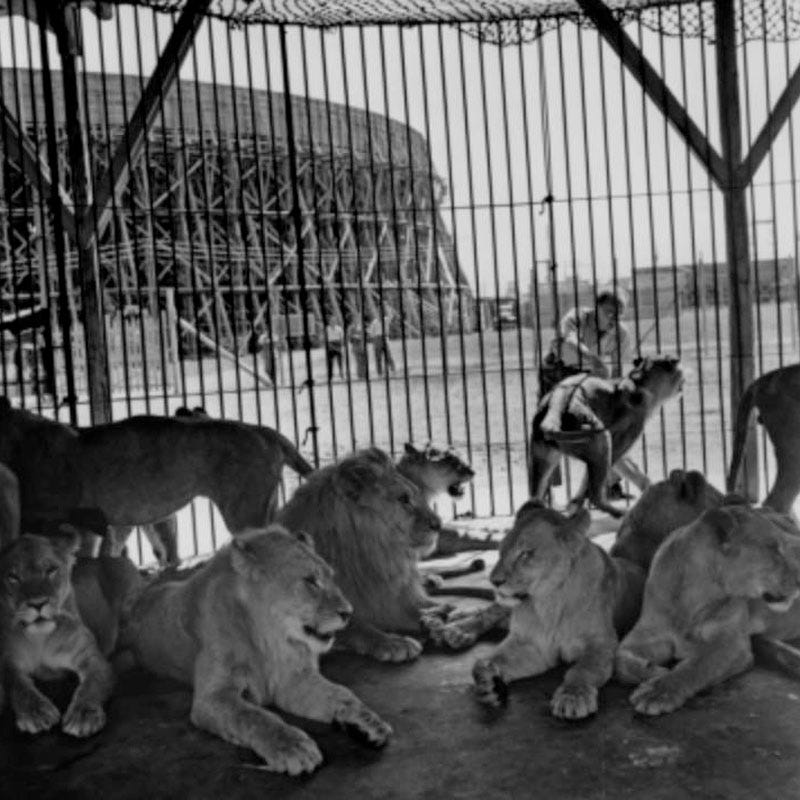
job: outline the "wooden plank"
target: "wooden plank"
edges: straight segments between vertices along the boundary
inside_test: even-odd
[[[691,150],[704,165],[717,185],[722,188],[728,175],[722,158],[676,97],[637,46],[624,30],[607,6],[600,0],[577,0],[584,13],[594,24],[607,43],[617,54],[624,65],[641,86],[647,95],[674,126]]]
[[[747,156],[739,166],[737,177],[737,184],[744,186],[749,185],[753,177],[792,111],[800,95],[800,64],[792,75],[783,92],[772,109],[768,118],[753,144]]]
[[[0,125],[3,129],[2,144],[6,151],[6,158],[15,161],[21,168],[28,182],[37,192],[41,191],[45,198],[55,202],[59,208],[64,230],[74,242],[78,232],[74,214],[71,207],[71,200],[60,182],[54,192],[51,171],[39,156],[35,146],[28,136],[22,131],[16,119],[4,103],[0,100]]]
[[[212,0],[188,0],[172,32],[116,149],[106,172],[98,182],[97,194],[93,208],[84,216],[81,227],[81,242],[90,245],[95,237],[101,237],[112,219],[112,201],[124,187],[128,179],[131,165],[136,163],[142,154],[148,133],[161,107],[161,103],[172,87],[197,32],[204,19],[204,14]]]
[[[721,135],[722,152],[727,178],[722,185],[723,190],[729,286],[728,330],[730,349],[730,390],[731,414],[735,415],[744,392],[755,376],[753,308],[753,291],[750,266],[748,232],[749,228],[744,185],[736,183],[742,150],[741,117],[736,42],[735,9],[730,0],[715,0],[715,16],[717,68],[717,85]],[[750,435],[745,450],[738,491],[754,502],[758,501],[759,482],[756,435]],[[755,420],[749,422],[750,430],[755,429]]]

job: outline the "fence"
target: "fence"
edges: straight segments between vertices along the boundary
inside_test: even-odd
[[[682,397],[652,422],[634,456],[654,480],[681,465],[700,469],[719,486],[729,454],[731,390],[751,374],[797,359],[800,223],[797,171],[798,4],[792,0],[729,3],[615,3],[613,16],[596,0],[575,4],[505,4],[492,19],[482,4],[435,4],[424,19],[405,4],[265,4],[153,2],[151,8],[109,2],[78,13],[71,41],[54,16],[44,34],[35,14],[0,18],[0,300],[4,316],[38,304],[49,307],[53,326],[79,331],[87,314],[135,305],[152,320],[145,353],[159,352],[145,382],[131,382],[123,353],[141,345],[142,326],[127,324],[116,349],[90,343],[89,352],[119,374],[127,394],[110,399],[109,414],[170,413],[179,405],[204,405],[209,412],[277,426],[319,463],[371,442],[398,454],[404,441],[448,441],[464,452],[478,472],[472,492],[442,514],[510,515],[527,495],[525,473],[528,427],[537,399],[536,369],[560,316],[573,304],[592,304],[599,287],[624,287],[632,299],[626,320],[638,352],[673,351],[693,371]],[[369,343],[364,377],[358,377],[365,330],[387,332],[396,369],[380,372]],[[328,374],[326,325],[335,319],[347,330],[343,377]],[[502,299],[517,308],[517,326],[481,324]],[[21,401],[51,414],[67,414],[24,388]],[[285,350],[271,345],[295,320],[304,327]],[[734,104],[719,73],[734,68],[741,76]],[[762,483],[770,481],[772,467],[762,442],[758,463]],[[736,154],[730,108],[740,109],[741,154]],[[86,139],[82,158],[69,148],[77,122]],[[267,333],[268,345],[257,352],[247,346],[253,331]],[[75,419],[89,422],[88,406],[79,396]],[[3,364],[4,389],[11,394],[14,371]],[[165,288],[175,297],[174,318],[166,312]],[[70,102],[73,66],[79,113]],[[78,357],[63,368],[76,381]]]

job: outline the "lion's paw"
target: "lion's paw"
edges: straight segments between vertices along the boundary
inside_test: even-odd
[[[671,681],[667,680],[668,676],[664,676],[651,679],[639,685],[631,694],[630,700],[637,712],[644,715],[655,716],[671,712],[682,706],[686,699],[685,694],[678,689]]]
[[[102,706],[89,703],[76,703],[72,702],[67,710],[62,721],[62,729],[66,734],[81,738],[90,736],[101,730],[106,725],[106,716]]]
[[[472,671],[476,694],[479,702],[488,706],[498,707],[506,705],[508,700],[508,686],[502,676],[501,672],[494,662],[486,659],[481,659],[475,662]]]
[[[445,624],[437,633],[438,639],[438,644],[445,646],[453,650],[462,650],[472,646],[477,640],[478,634],[472,625],[468,624],[468,620],[460,621],[456,621]]]
[[[303,731],[293,726],[284,725],[276,730],[269,730],[269,740],[256,745],[254,749],[265,760],[265,768],[269,771],[288,774],[292,776],[313,772],[323,761],[322,755],[316,743]]]
[[[583,719],[597,712],[598,706],[598,691],[596,687],[588,685],[570,685],[562,684],[555,692],[551,700],[551,712],[556,717],[571,720]]]
[[[385,638],[369,653],[377,660],[382,661],[399,663],[414,660],[420,656],[424,646],[417,640],[413,638],[397,634],[387,634]]]
[[[370,746],[378,748],[383,747],[393,733],[391,726],[365,705],[358,703],[348,703],[335,712],[334,723],[342,727],[348,734]]]
[[[35,734],[49,730],[56,725],[61,717],[59,710],[49,699],[38,693],[31,692],[21,698],[17,697],[15,704],[16,724],[19,730],[26,733]]]

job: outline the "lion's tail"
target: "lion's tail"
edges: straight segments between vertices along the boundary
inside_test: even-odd
[[[739,403],[735,425],[732,458],[726,482],[726,492],[734,492],[737,478],[747,439],[750,416],[754,408],[758,381],[753,381],[742,396]]]
[[[264,441],[270,446],[276,446],[281,450],[285,464],[289,466],[301,476],[306,476],[314,471],[314,467],[305,459],[290,440],[285,436],[276,430],[262,426],[258,426],[259,433]]]

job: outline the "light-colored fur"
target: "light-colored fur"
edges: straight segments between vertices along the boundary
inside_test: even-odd
[[[278,513],[277,520],[292,530],[304,530],[311,535],[319,552],[334,568],[343,591],[354,605],[353,621],[339,639],[343,645],[360,653],[385,661],[404,661],[415,658],[421,653],[422,646],[418,639],[402,634],[421,634],[429,618],[447,611],[426,594],[417,563],[418,558],[431,552],[436,546],[440,520],[428,506],[417,487],[401,475],[385,453],[374,448],[359,452],[312,474]]]
[[[644,572],[631,563],[611,558],[587,538],[590,521],[589,513],[583,509],[571,518],[530,500],[517,514],[513,528],[501,544],[500,557],[490,576],[500,602],[511,606],[510,631],[491,658],[478,660],[473,667],[473,675],[479,700],[494,706],[505,701],[507,683],[544,672],[563,662],[571,665],[551,701],[551,711],[555,716],[567,719],[580,719],[598,711],[598,691],[612,676],[618,633],[628,629],[638,613]]]
[[[699,692],[749,668],[753,659],[750,636],[762,633],[775,638],[792,638],[800,635],[800,605],[795,601],[800,591],[800,532],[789,518],[768,509],[754,509],[744,505],[730,505],[704,512],[697,520],[671,533],[657,550],[646,581],[641,617],[619,646],[616,658],[617,678],[638,685],[630,699],[638,713],[656,715],[674,711]]]
[[[416,485],[422,492],[425,500],[429,505],[440,494],[446,493],[453,498],[461,498],[464,494],[464,487],[474,476],[474,470],[451,448],[442,449],[428,444],[423,449],[418,449],[411,443],[405,443],[403,455],[397,463],[397,469],[405,477]]]
[[[610,555],[629,559],[647,570],[658,547],[672,531],[693,521],[705,510],[719,507],[725,499],[724,495],[707,482],[701,472],[676,469],[671,471],[669,477],[650,486],[627,512],[619,529]]]
[[[323,759],[315,742],[298,727],[290,725],[265,707],[272,706],[297,716],[347,727],[377,747],[386,743],[392,729],[345,687],[327,681],[319,674],[318,661],[347,622],[353,609],[335,584],[332,569],[316,554],[306,536],[295,537],[278,524],[261,531],[244,532],[185,580],[157,580],[138,596],[123,633],[123,644],[143,667],[194,686],[191,715],[192,723],[231,742],[254,750],[272,771],[296,774],[313,771]]]
[[[17,539],[0,553],[0,671],[19,730],[33,734],[48,730],[60,721],[63,732],[78,737],[90,736],[104,727],[106,719],[103,707],[113,688],[112,669],[99,650],[96,640],[79,615],[70,579],[79,537],[74,535],[49,538],[25,534]],[[63,716],[58,709],[35,685],[34,678],[54,678],[65,672],[76,673],[79,683]],[[0,686],[0,706],[2,706],[2,686]]]

